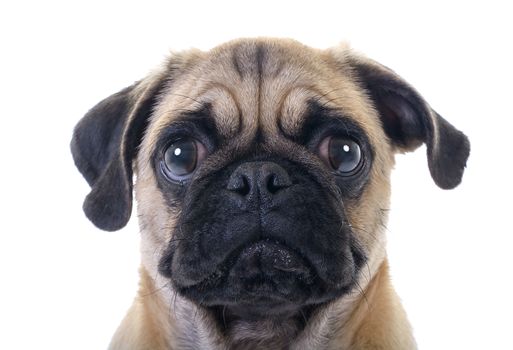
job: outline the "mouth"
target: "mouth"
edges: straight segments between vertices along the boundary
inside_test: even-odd
[[[228,279],[235,285],[245,292],[249,297],[253,297],[257,299],[268,298],[286,300],[292,298],[291,292],[293,285],[298,284],[310,285],[313,281],[313,277],[312,268],[303,257],[290,248],[275,241],[267,240],[263,240],[248,245],[242,249],[240,253],[234,255],[227,263],[228,271]]]
[[[249,243],[233,252],[206,278],[195,285],[179,288],[179,292],[204,306],[211,307],[230,307],[237,313],[242,312],[252,315],[293,312],[297,305],[307,304],[313,293],[321,284],[311,264],[298,252],[286,245],[274,240],[265,239]]]
[[[207,267],[209,261],[216,266],[211,266],[209,274],[191,284],[181,284],[180,276],[173,273],[166,262],[172,260],[173,254],[168,255],[161,266],[161,272],[171,279],[173,287],[178,294],[209,310],[222,310],[223,315],[230,314],[243,319],[283,318],[304,313],[308,310],[312,310],[347,293],[352,289],[356,275],[364,258],[351,249],[351,255],[337,255],[325,254],[328,260],[312,260],[310,251],[305,247],[306,255],[302,254],[303,250],[299,250],[284,242],[273,237],[251,241],[236,248],[219,261],[215,263],[215,252],[223,253],[213,246],[208,257],[198,256],[190,262],[198,261]],[[175,270],[175,273],[184,274],[183,270]]]
[[[247,291],[251,293],[259,294],[262,288],[264,293],[268,292],[266,285],[270,282],[285,277],[293,277],[308,284],[312,282],[312,268],[301,255],[285,245],[271,240],[262,240],[247,245],[238,252],[231,255],[226,264],[229,270],[228,277],[235,280],[240,280],[244,282],[244,286]],[[279,286],[275,286],[275,290],[279,292]]]

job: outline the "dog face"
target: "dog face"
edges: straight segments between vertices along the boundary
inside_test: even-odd
[[[343,297],[362,284],[361,271],[364,265],[372,275],[384,258],[384,226],[389,205],[390,175],[395,153],[413,150],[424,142],[427,146],[428,164],[434,181],[442,188],[453,188],[459,184],[469,152],[469,143],[465,136],[432,110],[418,93],[392,71],[343,47],[323,51],[311,49],[293,41],[259,39],[230,42],[208,52],[192,51],[174,55],[159,69],[143,80],[103,101],[92,109],[76,127],[71,147],[76,164],[93,189],[84,202],[85,213],[100,229],[113,230],[123,227],[130,217],[132,198],[132,167],[137,177],[135,188],[142,235],[142,263],[147,274],[167,282],[168,295],[174,292],[214,314],[221,309],[233,318],[252,320],[303,316],[320,306]]]

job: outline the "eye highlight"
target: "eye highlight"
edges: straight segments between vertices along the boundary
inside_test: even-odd
[[[192,176],[193,173],[206,156],[206,150],[202,143],[192,138],[181,138],[169,144],[164,153],[163,160],[161,164],[162,169],[167,178],[173,181],[182,181],[187,179]]]
[[[319,154],[322,160],[339,175],[344,176],[351,176],[357,173],[361,168],[363,162],[362,159],[362,152],[358,143],[354,140],[352,138],[340,136],[328,136],[319,144]]]

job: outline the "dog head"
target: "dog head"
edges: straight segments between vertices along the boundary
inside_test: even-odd
[[[103,230],[118,230],[126,224],[132,212],[133,168],[136,174],[135,189],[142,235],[143,268],[152,276],[157,274],[171,281],[169,289],[207,310],[222,308],[235,317],[246,319],[289,317],[342,297],[358,285],[359,271],[367,264],[372,273],[383,260],[384,224],[389,203],[390,175],[396,153],[413,150],[426,143],[429,168],[436,185],[445,189],[455,188],[460,182],[469,152],[468,139],[433,110],[414,89],[391,70],[344,47],[321,51],[309,48],[293,41],[259,39],[230,42],[208,52],[192,51],[172,55],[161,68],[135,84],[109,97],[91,109],[76,127],[71,146],[76,165],[93,189],[84,202],[84,212],[94,224]]]

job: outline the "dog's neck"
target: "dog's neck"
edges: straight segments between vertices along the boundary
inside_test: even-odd
[[[235,320],[227,324],[225,332],[226,347],[230,349],[287,349],[291,339],[295,339],[304,327],[304,322],[295,317],[287,319],[270,319],[255,321],[239,320]]]
[[[283,320],[246,321],[225,315],[225,320],[220,320],[223,316],[203,309],[164,288],[155,287],[155,280],[150,277],[144,269],[141,270],[141,288],[138,301],[148,311],[147,316],[154,318],[149,323],[154,325],[151,331],[156,333],[154,339],[159,345],[158,349],[207,349],[216,350],[239,349],[317,349],[350,348],[363,331],[361,326],[364,322],[368,324],[372,322],[372,311],[381,307],[380,303],[388,302],[380,299],[379,291],[384,288],[388,288],[388,264],[385,260],[366,283],[356,290],[335,302],[318,308],[310,314]],[[171,328],[172,332],[165,332]]]

